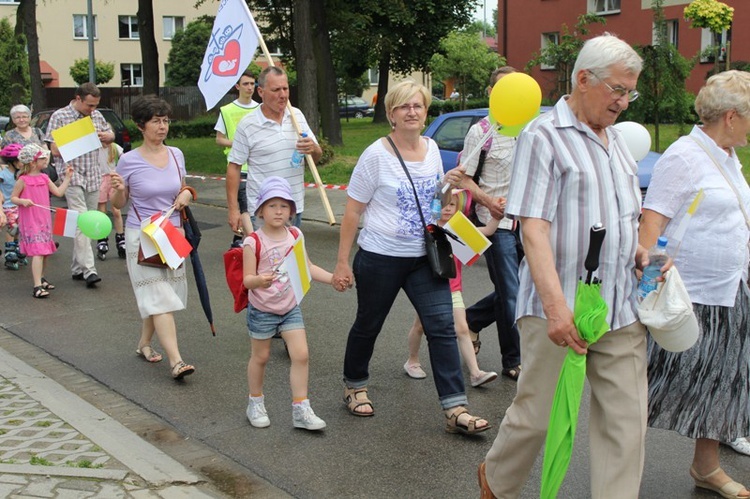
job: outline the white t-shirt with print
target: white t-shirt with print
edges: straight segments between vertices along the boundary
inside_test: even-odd
[[[425,255],[423,234],[424,230],[421,218],[415,208],[416,204],[414,191],[399,161],[391,152],[390,145],[386,147],[381,139],[369,146],[360,157],[353,171],[347,190],[348,197],[367,205],[364,214],[363,228],[358,239],[359,246],[367,251],[389,256],[406,257],[416,257]],[[442,163],[437,145],[432,139],[424,138],[427,142],[427,153],[423,162],[405,161],[417,191],[422,212],[428,224],[431,220],[429,205],[434,195],[437,182],[442,176]]]

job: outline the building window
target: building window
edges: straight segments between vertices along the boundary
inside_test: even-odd
[[[667,42],[676,47],[678,46],[678,29],[679,23],[677,19],[673,20],[665,20],[666,38]],[[658,45],[658,38],[656,30],[656,26],[652,24],[652,45]]]
[[[88,39],[88,30],[87,15],[83,14],[79,15],[74,14],[73,17],[74,39]],[[97,37],[97,18],[95,14],[93,17],[93,38],[96,39]]]
[[[371,86],[377,86],[379,83],[379,69],[377,68],[370,68],[368,71],[368,78]]]
[[[700,63],[715,62],[717,47],[719,50],[719,61],[725,61],[726,55],[727,32],[725,29],[720,33],[715,33],[706,28],[701,28],[701,44]]]
[[[544,55],[545,50],[548,46],[555,45],[559,45],[559,32],[551,32],[549,33],[542,33],[541,38],[541,51]],[[549,64],[543,61],[540,65],[541,70],[552,70],[556,68],[553,64]]]
[[[127,86],[142,86],[143,84],[142,64],[136,64],[131,63],[127,64],[120,64],[121,71],[121,75],[122,85]]]
[[[163,16],[163,39],[167,40],[171,40],[177,32],[184,29],[184,17],[170,16]]]
[[[119,34],[119,39],[139,39],[138,21],[136,16],[118,16]]]
[[[620,13],[620,8],[621,0],[588,0],[589,8],[589,12],[599,15],[615,14]]]

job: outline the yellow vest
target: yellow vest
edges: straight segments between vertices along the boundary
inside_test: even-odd
[[[233,102],[221,107],[220,111],[226,130],[226,136],[229,140],[233,140],[238,124],[244,116],[251,113],[256,110],[259,106],[248,108],[240,106]],[[241,166],[241,171],[246,173],[248,169],[248,165],[246,163]],[[230,147],[225,147],[224,152],[227,157],[231,149]]]

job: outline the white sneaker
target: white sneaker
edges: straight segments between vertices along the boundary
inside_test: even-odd
[[[264,404],[264,396],[259,397],[250,397],[246,411],[246,415],[250,423],[253,427],[262,428],[268,427],[270,423]]]
[[[739,437],[733,441],[725,444],[731,448],[738,453],[750,456],[750,443],[747,438],[743,437]]]
[[[296,428],[300,428],[308,430],[320,430],[326,427],[326,423],[320,418],[316,416],[310,405],[309,400],[306,400],[298,404],[293,404],[293,426]]]

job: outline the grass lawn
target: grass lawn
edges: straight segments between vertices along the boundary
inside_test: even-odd
[[[342,120],[342,130],[344,145],[334,148],[335,154],[331,163],[321,166],[318,171],[324,184],[347,184],[352,170],[360,154],[379,137],[385,136],[391,130],[387,124],[373,124],[371,119],[358,119]],[[214,137],[207,138],[169,139],[169,145],[179,147],[185,154],[188,172],[211,175],[223,175],[226,171],[226,161],[222,148],[217,146]],[[681,135],[677,125],[660,125],[660,151],[663,151]],[[750,182],[750,145],[737,150],[740,161],[745,167],[744,172],[746,177]],[[312,175],[307,170],[305,174],[306,181],[313,182]],[[688,125],[683,127],[682,134],[688,134],[692,127]],[[654,134],[654,125],[647,125],[653,140]]]

